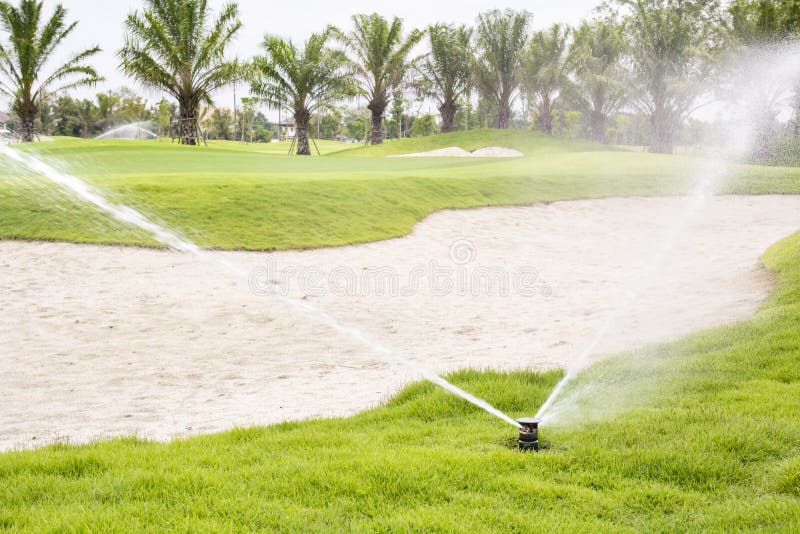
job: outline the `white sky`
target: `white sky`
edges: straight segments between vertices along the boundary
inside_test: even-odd
[[[498,7],[528,10],[534,14],[533,28],[542,28],[556,22],[577,23],[589,14],[601,0],[507,0],[501,4],[486,0],[298,0],[284,2],[275,2],[267,0],[238,0],[240,15],[244,25],[231,49],[232,54],[246,59],[259,52],[260,43],[265,33],[273,33],[299,41],[331,24],[348,29],[351,14],[375,11],[385,16],[400,16],[406,27],[424,27],[434,22],[473,23],[478,13]],[[115,54],[124,42],[123,21],[128,13],[142,7],[143,2],[135,0],[59,0],[69,11],[68,19],[79,21],[78,27],[60,52],[63,57],[75,50],[99,44],[104,50],[91,62],[108,81],[95,88],[76,92],[80,96],[90,96],[94,93],[127,85],[146,95],[149,100],[159,100],[161,95],[141,88],[118,71],[118,61]],[[233,107],[233,96],[229,89],[215,96],[216,104],[225,107]],[[208,0],[216,13],[227,0]],[[45,0],[45,10],[49,13],[55,4],[55,0]]]

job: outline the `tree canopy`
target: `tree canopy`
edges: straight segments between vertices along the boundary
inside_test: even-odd
[[[127,34],[125,44],[118,54],[123,72],[145,85],[166,92],[178,101],[182,132],[182,143],[196,144],[199,110],[202,104],[211,105],[214,92],[242,76],[239,64],[226,58],[227,49],[242,25],[238,17],[238,9],[235,3],[225,5],[216,19],[212,19],[212,14],[206,0],[144,0],[145,9],[130,14],[125,23]]]
[[[20,0],[17,6],[5,1],[0,1],[0,26],[7,35],[7,41],[0,42],[0,91],[11,98],[11,111],[20,119],[20,138],[28,143],[34,139],[34,124],[41,107],[42,100],[49,93],[54,93],[72,88],[94,84],[103,78],[85,61],[100,51],[98,45],[72,54],[66,62],[62,63],[49,72],[43,72],[55,53],[65,42],[77,27],[77,22],[67,22],[67,10],[58,3],[48,19],[43,12],[43,2],[34,0]]]

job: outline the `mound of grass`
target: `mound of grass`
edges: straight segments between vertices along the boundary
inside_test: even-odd
[[[590,369],[580,380],[600,384],[606,399],[631,398],[644,389],[650,392],[613,416],[575,427],[542,429],[543,452],[536,454],[516,452],[513,442],[515,429],[427,383],[408,387],[386,406],[352,417],[237,430],[163,444],[124,439],[76,447],[62,445],[0,455],[0,525],[10,531],[119,531],[142,530],[375,532],[380,531],[507,532],[528,531],[688,531],[796,531],[800,525],[800,287],[800,233],[770,248],[764,262],[781,276],[779,286],[752,321],[695,335],[684,340],[631,354]],[[558,373],[536,374],[463,371],[449,378],[514,416],[531,415],[559,378]],[[604,382],[613,370],[616,380]]]
[[[175,229],[206,248],[265,250],[322,247],[365,242],[406,235],[419,220],[438,210],[610,196],[674,194],[688,192],[694,180],[695,159],[619,151],[603,147],[517,132],[483,130],[400,141],[404,151],[424,150],[454,144],[470,149],[493,144],[521,149],[528,157],[511,159],[399,158],[372,157],[392,146],[341,151],[322,158],[301,158],[269,153],[277,145],[243,145],[236,143],[213,143],[209,148],[185,147],[164,142],[104,140],[59,140],[25,148],[37,151],[50,162],[91,182],[116,202],[132,206]],[[14,179],[19,170],[0,160],[0,172],[11,180],[0,180],[0,238],[32,239],[156,246],[148,237],[119,225],[40,180]],[[741,167],[724,190],[729,192],[800,193],[800,169]],[[331,151],[342,145],[330,144]]]

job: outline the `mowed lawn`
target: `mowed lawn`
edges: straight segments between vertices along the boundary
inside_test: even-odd
[[[185,147],[157,141],[106,141],[63,139],[26,149],[39,153],[52,164],[86,179],[116,202],[133,206],[207,248],[263,250],[322,247],[366,242],[405,235],[423,218],[440,209],[531,203],[566,199],[626,195],[657,195],[686,193],[697,178],[693,173],[697,163],[694,159],[623,151],[589,143],[560,140],[526,133],[485,130],[392,142],[376,149],[321,141],[322,157],[299,158],[285,154],[289,144],[247,145],[236,143],[213,143],[208,147]],[[59,240],[96,243],[120,243],[155,246],[148,236],[112,221],[38,179],[19,176],[19,169],[0,159],[0,172],[10,179],[0,180],[0,238]],[[792,168],[740,166],[720,188],[721,192],[800,193],[800,170]],[[475,158],[387,158],[382,156],[458,145],[467,149],[497,145],[520,149],[527,155],[521,159]]]
[[[0,455],[0,527],[12,532],[235,531],[315,532],[701,532],[798,532],[800,521],[800,233],[769,249],[764,262],[780,275],[780,285],[752,321],[736,326],[721,328],[613,360],[590,369],[580,380],[591,385],[597,401],[615,405],[620,398],[634,401],[605,420],[567,428],[543,427],[541,453],[522,453],[514,449],[514,428],[428,383],[408,387],[387,405],[352,417],[237,430],[164,444],[122,439],[75,447],[63,445]],[[450,376],[454,382],[515,416],[531,415],[558,379],[558,374],[464,372]]]

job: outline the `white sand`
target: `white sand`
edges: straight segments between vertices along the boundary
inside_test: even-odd
[[[272,297],[256,296],[225,274],[193,257],[170,252],[128,248],[0,241],[0,282],[4,297],[0,318],[0,450],[61,440],[76,442],[128,433],[158,439],[291,419],[349,414],[379,404],[415,376],[404,368],[384,363],[365,349],[292,312]],[[452,291],[435,291],[424,277],[411,294],[381,296],[361,285],[358,296],[309,296],[305,299],[440,372],[463,367],[523,368],[540,369],[566,365],[585,346],[659,245],[667,224],[685,201],[676,198],[572,201],[548,205],[441,212],[420,223],[410,237],[360,246],[278,254],[214,253],[251,269],[274,261],[274,270],[292,266],[311,278],[335,272],[340,285],[347,272],[360,279],[366,268],[385,266],[395,269],[406,288],[409,272],[451,267]],[[707,327],[751,317],[772,286],[771,277],[757,261],[768,246],[800,226],[800,196],[716,197],[684,235],[655,281],[599,348],[601,355],[679,336]],[[479,266],[509,273],[538,271],[534,296],[524,296],[512,287],[508,296],[490,296],[458,280],[469,280]],[[301,296],[295,276],[291,294]]]
[[[424,152],[413,153],[388,156],[397,158],[406,157],[472,157],[471,153],[459,147],[448,147],[440,149]]]
[[[467,151],[459,147],[449,147],[440,149],[424,152],[387,156],[396,158],[407,157],[523,157],[524,153],[513,149],[501,147],[487,147],[478,149],[472,152]]]
[[[474,157],[525,157],[523,152],[513,149],[501,147],[486,147],[474,151],[470,154]]]

